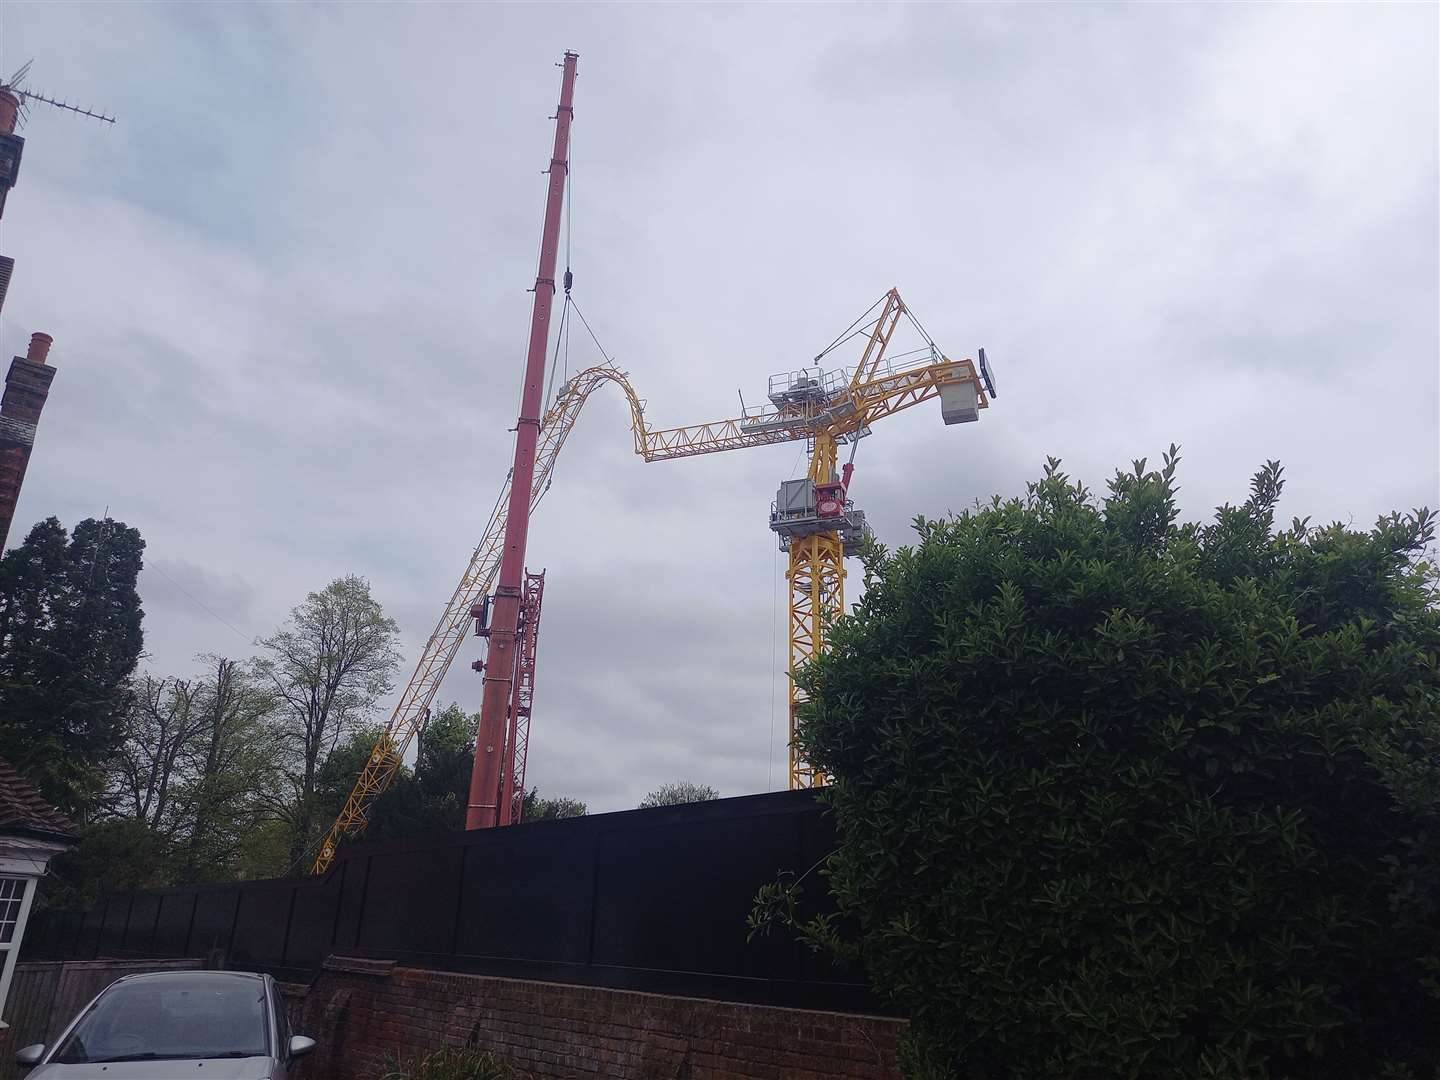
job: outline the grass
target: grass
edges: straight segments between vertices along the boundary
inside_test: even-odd
[[[489,1052],[467,1047],[444,1047],[427,1053],[416,1054],[404,1059],[390,1058],[385,1069],[376,1080],[529,1080],[530,1075]]]

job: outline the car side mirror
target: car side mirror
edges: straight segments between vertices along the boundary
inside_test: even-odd
[[[301,1057],[312,1051],[317,1045],[315,1038],[297,1035],[291,1037],[289,1044],[289,1054],[292,1059]]]
[[[37,1064],[46,1051],[46,1045],[42,1043],[37,1043],[25,1047],[17,1051],[15,1056],[17,1064],[23,1068],[30,1068]]]

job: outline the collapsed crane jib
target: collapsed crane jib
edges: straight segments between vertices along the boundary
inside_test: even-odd
[[[390,718],[360,773],[343,809],[320,844],[310,872],[320,874],[328,870],[343,840],[364,834],[372,807],[390,786],[408,749],[419,733],[438,690],[467,635],[473,606],[495,586],[512,477],[506,476],[488,526],[426,644]],[[613,368],[598,367],[583,371],[567,383],[543,418],[538,437],[530,501],[532,508],[539,502],[553,474],[556,461],[589,396],[608,381],[618,384],[626,394],[636,432],[644,431],[641,404],[623,373]]]

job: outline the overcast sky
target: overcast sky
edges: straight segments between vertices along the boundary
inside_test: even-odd
[[[1368,525],[1382,512],[1440,503],[1440,271],[1437,267],[1437,7],[1433,5],[522,6],[41,3],[0,4],[0,70],[34,57],[30,87],[118,114],[114,128],[37,104],[0,241],[17,266],[0,328],[4,356],[21,353],[32,329],[53,333],[56,376],[10,540],[49,514],[70,525],[108,508],[148,542],[142,589],[149,670],[185,674],[202,651],[244,656],[312,589],[343,573],[363,574],[402,629],[408,672],[477,539],[509,464],[562,51],[580,52],[572,173],[575,298],[663,426],[722,418],[763,396],[768,374],[803,364],[893,283],[952,357],[986,346],[1002,394],[977,425],[943,427],[936,404],[895,416],[861,445],[852,493],[887,544],[907,542],[909,520],[1020,492],[1051,453],[1095,487],[1128,460],[1182,444],[1182,503],[1191,518],[1245,496],[1249,475],[1269,457],[1288,469],[1282,513]],[[684,777],[739,794],[784,786],[784,569],[765,519],[777,484],[797,470],[797,448],[782,446],[648,465],[635,458],[620,396],[598,393],[587,406],[531,532],[530,565],[548,569],[529,779],[599,810],[626,808],[659,783]],[[469,644],[441,696],[479,706]],[[572,369],[595,359],[572,339]]]

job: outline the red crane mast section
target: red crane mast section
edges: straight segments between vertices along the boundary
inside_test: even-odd
[[[530,499],[540,425],[550,320],[553,305],[560,225],[568,168],[569,133],[573,116],[573,96],[578,54],[565,52],[560,99],[555,118],[555,134],[533,307],[524,383],[517,426],[513,471],[497,587],[494,595],[482,700],[466,818],[466,829],[490,828],[500,823],[505,752],[510,726],[509,708],[515,695],[518,665],[516,643],[523,596],[524,563],[531,505]]]
[[[538,634],[544,585],[544,571],[537,573],[526,572],[518,634],[518,651],[505,759],[507,765],[502,782],[499,825],[518,824],[522,820],[526,785],[526,768],[535,679]]]

